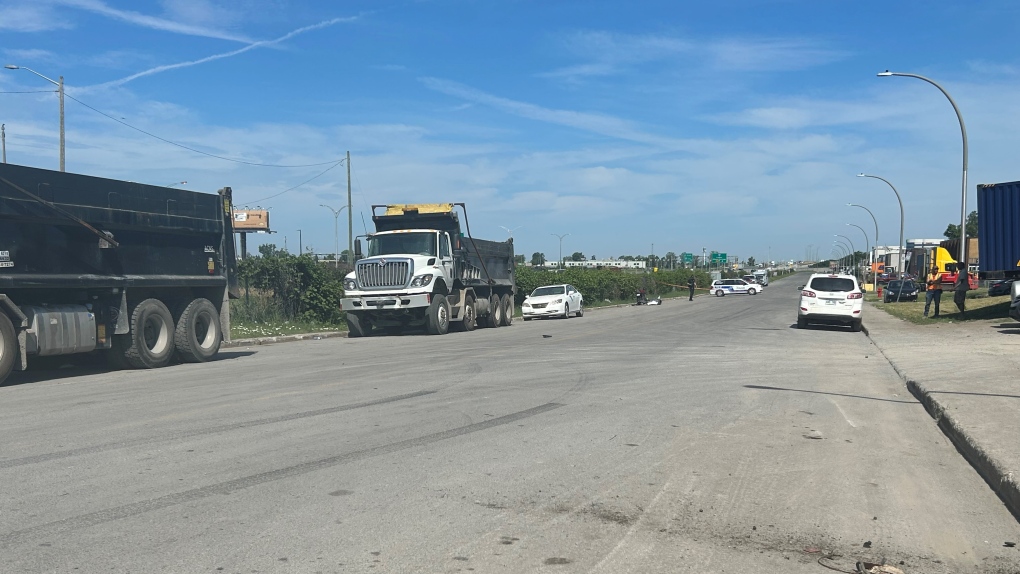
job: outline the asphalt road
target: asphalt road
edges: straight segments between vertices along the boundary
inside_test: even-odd
[[[851,572],[857,560],[890,563],[909,573],[1019,572],[1020,551],[1002,544],[1020,539],[1019,524],[949,443],[865,335],[838,328],[793,329],[798,283],[796,278],[774,282],[762,295],[670,300],[663,305],[590,311],[582,318],[536,321],[474,333],[322,340],[225,351],[217,362],[147,371],[109,372],[78,367],[16,374],[0,392],[3,443],[0,447],[0,553],[3,572],[653,572],[819,573],[822,553],[838,554],[830,563]]]

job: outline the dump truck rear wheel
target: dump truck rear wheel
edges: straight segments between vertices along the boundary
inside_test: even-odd
[[[16,353],[19,351],[16,333],[11,320],[2,312],[0,312],[0,383],[3,383],[13,370],[15,362]]]
[[[120,362],[120,356],[128,366],[141,369],[159,368],[168,365],[172,358],[174,350],[174,323],[170,312],[162,302],[156,299],[146,299],[137,304],[133,309],[130,320],[130,334],[114,338],[112,351],[117,355],[114,359],[115,364]]]
[[[451,323],[451,330],[462,331],[473,331],[476,326],[476,315],[474,305],[474,299],[471,297],[467,297],[464,302],[463,319],[462,321]]]
[[[222,338],[219,314],[214,305],[207,299],[199,298],[190,302],[179,315],[174,336],[174,344],[183,361],[193,363],[206,362],[213,358],[219,350]]]
[[[506,326],[510,326],[512,325],[514,310],[513,301],[509,294],[504,294],[501,299],[501,325]]]
[[[489,299],[489,312],[485,321],[485,326],[491,328],[499,327],[501,323],[501,302],[499,296],[495,294],[492,294]]]

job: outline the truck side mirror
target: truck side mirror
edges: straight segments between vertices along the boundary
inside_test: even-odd
[[[363,252],[362,250],[361,239],[355,240],[354,250],[355,262],[363,258]]]

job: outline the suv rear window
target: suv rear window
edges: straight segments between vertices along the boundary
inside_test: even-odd
[[[816,277],[811,281],[810,288],[817,291],[834,292],[848,292],[855,290],[855,283],[853,279],[845,278],[823,277]]]

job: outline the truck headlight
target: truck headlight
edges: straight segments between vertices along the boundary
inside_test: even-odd
[[[344,284],[344,289],[347,291],[353,291],[357,290],[357,285],[355,280],[351,279],[345,279]]]
[[[426,286],[430,283],[433,278],[433,274],[428,274],[415,277],[411,282],[410,287],[421,287]]]

